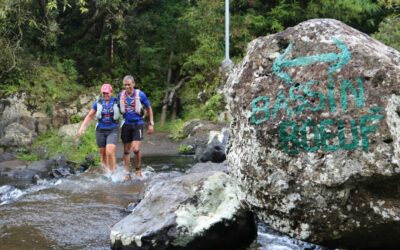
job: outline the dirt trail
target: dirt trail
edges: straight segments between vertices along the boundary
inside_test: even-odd
[[[144,138],[141,144],[141,150],[143,155],[177,155],[177,148],[179,147],[180,143],[172,140],[168,138],[169,133],[163,133],[157,132],[149,136],[146,132]],[[119,142],[117,146],[117,158],[122,158],[123,152],[123,148],[121,140],[119,138]]]

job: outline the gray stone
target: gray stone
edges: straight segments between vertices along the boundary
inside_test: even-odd
[[[3,153],[1,153],[0,156],[0,162],[15,160],[15,155],[11,153],[7,152]]]
[[[209,162],[205,163],[198,163],[194,165],[188,170],[186,172],[187,174],[192,173],[201,173],[209,171],[215,171],[228,172],[226,162],[222,163],[218,163]]]
[[[12,147],[25,146],[31,143],[34,138],[37,134],[44,133],[47,129],[50,123],[50,118],[46,114],[39,112],[33,112],[32,108],[28,108],[29,106],[27,101],[27,97],[25,93],[19,93],[12,96],[0,100],[0,144],[6,147]],[[18,127],[11,124],[19,124]],[[31,132],[26,132],[26,130]]]
[[[56,162],[53,160],[42,160],[28,164],[27,162],[18,160],[13,160],[11,161],[5,161],[0,163],[0,176],[4,176],[11,179],[20,180],[27,180],[32,181],[35,175],[41,178],[48,178],[52,168]]]
[[[42,134],[46,132],[49,128],[51,123],[51,119],[46,115],[44,113],[36,112],[38,113],[34,113],[33,116],[35,118],[36,124],[36,131],[38,134]]]
[[[32,164],[27,167],[30,169],[35,170],[39,172],[43,172],[43,173],[51,171],[51,168],[55,165],[55,161],[53,160],[42,160],[34,162]]]
[[[252,215],[242,204],[237,195],[236,186],[229,176],[221,172],[206,172],[180,176],[151,185],[141,202],[134,207],[132,213],[112,227],[110,236],[112,249],[239,249],[249,244],[254,239],[256,232],[255,224]]]
[[[226,155],[225,151],[227,142],[229,137],[229,133],[227,129],[225,128],[224,128],[220,131],[210,131],[208,144],[207,145],[204,150],[200,151],[200,150],[196,151],[196,159],[197,159],[201,162],[205,162],[212,161],[210,162],[220,163],[226,160]]]
[[[399,52],[338,21],[330,19],[313,19],[279,33],[256,39],[249,44],[245,58],[234,70],[227,81],[225,93],[232,117],[231,134],[227,156],[230,171],[240,184],[247,201],[256,212],[259,219],[279,231],[303,240],[352,247],[390,247],[400,245],[400,154],[400,95],[399,91],[400,73],[400,56]]]
[[[0,176],[7,177],[11,179],[24,180],[31,180],[34,175],[37,171],[27,169],[27,164],[25,161],[17,160],[14,160],[10,161],[5,161],[0,163]]]
[[[59,132],[57,133],[61,136],[68,137],[73,137],[77,135],[77,132],[79,128],[80,124],[81,123],[75,123],[77,124],[72,124],[64,125],[59,128]]]
[[[25,146],[30,145],[33,141],[35,134],[34,132],[21,125],[18,123],[12,123],[5,128],[5,135],[0,140],[0,146],[7,147],[5,148],[10,147]]]

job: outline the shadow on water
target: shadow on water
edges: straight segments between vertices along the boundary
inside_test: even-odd
[[[128,183],[118,182],[114,183],[98,173],[85,173],[64,179],[44,181],[36,185],[15,182],[11,183],[1,179],[0,193],[3,199],[0,209],[0,249],[109,249],[109,239],[110,227],[127,215],[125,209],[129,203],[139,198],[139,193],[143,188],[146,178],[140,180],[136,179]],[[145,156],[142,162],[144,169],[149,166],[157,172],[164,171],[184,171],[194,163],[193,157]],[[144,176],[151,176],[148,169],[143,171]]]

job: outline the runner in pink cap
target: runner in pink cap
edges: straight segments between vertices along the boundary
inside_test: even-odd
[[[104,168],[106,174],[115,172],[116,168],[116,147],[118,140],[118,123],[119,115],[118,100],[112,96],[112,86],[108,83],[106,83],[101,86],[101,97],[96,100],[92,105],[92,107],[82,123],[77,133],[78,137],[82,135],[92,120],[97,119],[96,129],[96,142],[99,148],[101,163]]]
[[[103,84],[101,88],[101,93],[112,93],[112,86],[110,84],[106,83],[107,84]]]

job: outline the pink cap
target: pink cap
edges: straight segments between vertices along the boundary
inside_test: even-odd
[[[112,86],[110,84],[106,83],[107,84],[103,84],[101,88],[101,93],[111,93],[112,91]]]

